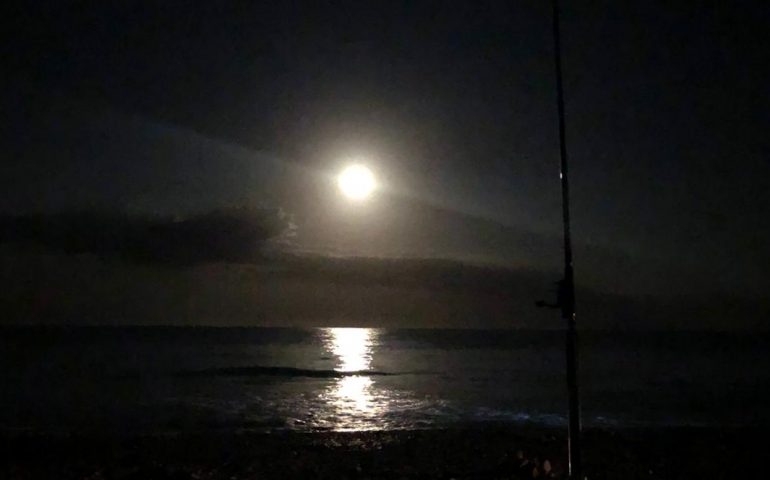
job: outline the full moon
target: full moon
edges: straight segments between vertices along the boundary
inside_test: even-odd
[[[355,200],[362,200],[370,196],[376,186],[375,178],[371,170],[364,165],[356,164],[347,167],[339,174],[337,180],[338,186],[343,194],[349,198]]]

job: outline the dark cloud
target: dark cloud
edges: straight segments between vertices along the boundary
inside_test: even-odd
[[[220,261],[235,262],[252,262],[259,259],[267,242],[278,237],[290,228],[289,218],[279,209],[241,209],[216,210],[183,218],[126,214],[122,212],[85,212],[7,216],[0,218],[0,242],[48,249],[69,254],[92,254],[103,257],[116,257],[135,262],[178,266]]]

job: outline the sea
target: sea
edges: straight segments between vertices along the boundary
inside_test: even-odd
[[[434,429],[505,424],[556,427],[566,425],[567,398],[563,331],[357,328],[31,327],[0,329],[0,430],[6,433],[97,433],[125,435],[196,432],[359,431],[413,429]],[[611,429],[669,426],[770,426],[770,335],[757,333],[580,331],[580,400],[584,426]]]

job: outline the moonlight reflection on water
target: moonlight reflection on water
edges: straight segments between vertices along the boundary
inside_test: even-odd
[[[388,391],[375,391],[372,377],[364,373],[337,378],[324,394],[327,405],[333,410],[336,424],[334,428],[338,430],[353,430],[372,429],[372,420],[386,413],[388,405]],[[324,346],[336,359],[335,370],[342,372],[365,372],[371,369],[373,349],[378,334],[377,330],[366,328],[329,328],[324,330]]]

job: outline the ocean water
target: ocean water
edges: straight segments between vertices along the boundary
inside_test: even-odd
[[[7,432],[95,432],[121,434],[204,431],[361,430],[440,428],[495,423],[565,425],[566,399],[562,332],[557,331],[330,328],[308,329],[278,328],[131,328],[7,328],[0,330],[0,429]],[[582,405],[584,424],[609,428],[651,425],[770,425],[770,336],[757,334],[689,332],[583,332],[580,336]]]

